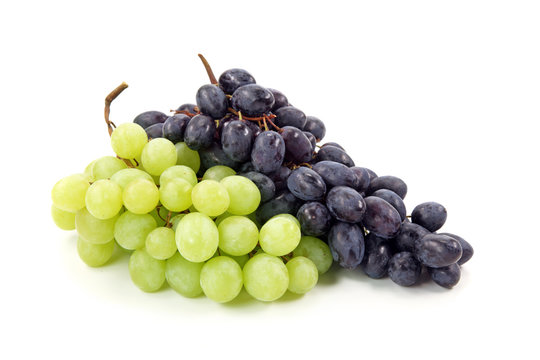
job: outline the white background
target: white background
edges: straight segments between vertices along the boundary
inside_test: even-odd
[[[145,358],[166,355],[170,358],[332,358],[509,358],[538,358],[539,284],[539,163],[538,126],[540,110],[540,11],[537,1],[333,1],[329,2],[257,1],[94,2],[56,1],[4,1],[0,7],[0,86],[2,137],[0,299],[0,359],[53,358]],[[76,235],[56,229],[49,215],[50,189],[60,177],[81,171],[92,159],[112,153],[103,119],[103,100],[108,92],[125,80],[130,86],[113,104],[111,119],[118,123],[131,121],[138,113],[148,110],[167,111],[185,102],[193,102],[197,88],[208,81],[196,54],[204,53],[217,74],[233,66],[248,69],[260,84],[282,90],[294,105],[326,121],[327,140],[341,143],[359,165],[403,178],[409,184],[408,209],[423,201],[438,201],[446,206],[449,216],[443,230],[461,235],[474,245],[476,255],[463,268],[462,281],[450,292],[431,283],[404,289],[387,280],[370,280],[359,271],[332,270],[312,292],[302,297],[290,296],[271,304],[255,302],[245,294],[228,306],[216,304],[205,298],[185,299],[168,288],[152,295],[141,292],[129,280],[126,255],[117,254],[110,265],[95,270],[86,266],[76,257]]]

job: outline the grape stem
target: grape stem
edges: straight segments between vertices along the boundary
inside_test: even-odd
[[[202,54],[198,54],[198,56],[201,60],[205,68],[211,83],[211,84],[216,85],[218,84],[218,82],[213,72],[211,67],[208,62]]]
[[[107,123],[108,131],[108,132],[111,137],[113,130],[113,128],[116,128],[116,125],[109,119],[110,111],[110,107],[113,100],[119,95],[128,87],[127,83],[123,82],[119,86],[114,89],[111,93],[109,93],[105,99],[105,105],[104,114],[106,125]]]

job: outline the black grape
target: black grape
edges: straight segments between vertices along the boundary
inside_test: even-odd
[[[254,78],[250,73],[243,69],[235,68],[224,71],[219,78],[219,85],[223,91],[227,94],[232,95],[236,89],[242,86],[250,84],[255,84],[256,82]]]
[[[361,195],[355,190],[349,187],[343,186],[338,186],[331,189],[328,193],[326,199],[326,205],[331,213],[336,219],[344,222],[355,223],[362,221],[366,212],[366,203]]]
[[[371,233],[365,237],[366,251],[362,264],[362,268],[365,274],[371,278],[378,279],[387,275],[388,267],[389,262],[392,256],[391,246],[387,240],[377,237],[375,234]]]
[[[312,152],[314,152],[316,148],[317,141],[314,135],[311,133],[307,131],[302,131],[305,136],[307,137],[311,144],[312,150]]]
[[[340,266],[349,269],[354,269],[360,265],[364,255],[365,247],[363,231],[356,225],[343,222],[338,222],[331,227],[328,236],[328,243],[334,259]]]
[[[227,114],[228,104],[228,100],[224,92],[218,87],[214,85],[208,84],[199,88],[196,95],[196,99],[197,105],[201,113],[208,115],[214,119],[219,119]]]
[[[162,138],[163,136],[163,128],[164,124],[162,123],[156,123],[146,128],[145,130],[149,139],[158,138]]]
[[[201,114],[190,119],[184,133],[184,141],[189,148],[193,150],[198,150],[206,148],[213,144],[214,134],[216,130],[216,125],[214,120],[210,116]]]
[[[311,169],[306,167],[301,167],[292,171],[292,172],[288,178],[287,183],[288,188],[294,195],[300,199],[308,201],[321,200],[326,193],[326,186],[324,181],[321,176]]]
[[[264,131],[258,135],[253,144],[251,155],[251,161],[256,170],[261,173],[268,174],[277,171],[282,165],[285,153],[285,143],[281,135],[273,131]]]
[[[449,236],[453,238],[459,242],[462,248],[462,255],[457,264],[462,265],[469,261],[472,257],[474,253],[474,250],[470,243],[461,237],[454,234],[448,233],[438,233],[441,235],[445,235]]]
[[[353,169],[339,163],[332,161],[323,161],[313,164],[313,170],[319,174],[324,180],[329,188],[336,186],[343,186],[354,187],[356,180],[355,174],[350,170]]]
[[[192,114],[197,114],[197,110],[196,109],[197,105],[195,104],[189,103],[185,103],[178,107],[177,111],[186,111]]]
[[[302,232],[303,234],[311,236],[321,236],[327,233],[332,223],[332,219],[329,211],[322,203],[316,202],[308,202],[301,206],[297,212],[296,216],[300,223]]]
[[[305,126],[304,124],[303,130],[311,133],[316,137],[317,141],[321,141],[324,137],[326,133],[326,129],[324,124],[319,118],[312,116],[307,116]]]
[[[301,204],[298,198],[295,197],[292,193],[287,190],[285,190],[280,193],[276,195],[276,197],[260,205],[256,212],[256,216],[258,221],[263,224],[267,221],[272,217],[276,215],[286,213],[294,215],[297,211]]]
[[[274,112],[278,109],[289,105],[287,97],[281,92],[275,89],[268,88],[269,91],[273,94],[275,101],[275,102],[271,110],[273,112]]]
[[[190,121],[190,117],[184,114],[177,114],[172,116],[167,119],[163,125],[163,137],[166,138],[172,142],[175,143],[184,141],[184,136],[185,130],[189,121]]]
[[[455,263],[448,266],[439,268],[427,268],[433,281],[437,284],[443,287],[450,289],[456,285],[459,281],[461,276],[461,272],[460,267],[457,263]]]
[[[285,166],[281,166],[278,170],[272,173],[268,174],[268,175],[274,182],[277,191],[282,190],[287,188],[287,180],[290,175],[292,171],[292,170]]]
[[[251,153],[253,138],[252,132],[248,125],[241,121],[236,120],[234,121],[228,122],[221,135],[221,142],[223,150],[231,159],[237,162],[244,162],[249,160]]]
[[[358,167],[350,167],[350,169],[355,175],[355,179],[354,183],[353,188],[362,194],[366,193],[369,187],[370,181],[370,175],[367,169],[366,168]]]
[[[403,251],[414,252],[415,242],[419,239],[426,235],[431,234],[428,230],[424,228],[419,225],[409,222],[403,222],[400,230],[398,234],[394,237],[394,242],[398,251]]]
[[[392,281],[399,285],[404,286],[409,286],[413,285],[419,281],[422,269],[421,264],[417,261],[412,253],[408,252],[401,252],[396,254],[390,259],[388,269],[388,274]]]
[[[362,168],[364,169],[368,172],[370,180],[371,181],[375,180],[374,179],[378,177],[378,175],[372,170],[368,168]]]
[[[307,119],[305,114],[300,110],[292,106],[286,106],[278,109],[273,113],[277,116],[273,121],[277,126],[281,127],[290,126],[295,127],[298,129],[303,130],[305,124]]]
[[[322,161],[326,160],[338,162],[343,164],[347,166],[347,167],[351,167],[355,166],[354,162],[346,152],[338,147],[328,145],[322,147],[317,154],[317,161]]]
[[[434,232],[441,228],[444,224],[446,220],[447,216],[447,212],[445,208],[440,204],[435,202],[426,202],[416,206],[413,211],[411,215],[411,221],[422,226],[428,230]]]
[[[262,130],[255,122],[251,121],[245,121],[245,124],[250,128],[252,132],[253,138],[254,140],[262,131]]]
[[[401,197],[394,192],[390,190],[386,189],[379,189],[370,195],[373,196],[379,197],[391,204],[398,212],[400,216],[402,221],[406,219],[406,208],[404,203]]]
[[[223,151],[222,147],[218,144],[214,142],[210,147],[203,149],[199,150],[200,161],[201,163],[199,173],[203,175],[205,171],[211,167],[218,165],[222,165],[230,167],[236,170],[240,165],[240,163],[234,161],[229,158]]]
[[[447,266],[456,262],[462,257],[462,249],[459,241],[449,236],[436,234],[428,234],[415,242],[415,256],[420,262],[429,267],[437,268]]]
[[[397,177],[393,176],[380,176],[370,181],[370,185],[369,187],[368,194],[371,194],[376,191],[380,189],[388,189],[393,191],[397,194],[403,199],[404,199],[407,193],[407,186],[404,181]]]
[[[324,144],[320,147],[322,148],[326,146],[333,146],[338,148],[344,151],[346,150],[339,144],[335,142],[329,142]]]
[[[264,87],[254,84],[250,84],[239,87],[232,95],[231,104],[234,109],[249,117],[257,117],[269,112],[274,104],[274,98],[271,92]]]
[[[290,126],[286,126],[282,128],[281,135],[285,143],[285,160],[290,161],[297,164],[310,162],[312,159],[312,155],[313,153],[311,144],[308,138],[304,135],[302,131],[295,127]]]
[[[261,173],[252,171],[246,173],[240,174],[243,176],[251,180],[258,188],[260,192],[261,196],[261,202],[265,202],[272,199],[274,196],[276,191],[274,182],[267,176]]]
[[[238,173],[245,173],[254,171],[256,172],[255,168],[251,162],[249,161],[240,165]]]
[[[366,204],[366,212],[362,222],[366,229],[381,237],[390,239],[397,235],[401,226],[401,219],[397,210],[389,203],[379,197],[369,196],[364,199]]]
[[[140,114],[132,121],[145,129],[150,126],[159,123],[163,123],[167,120],[168,116],[165,114],[161,112],[157,111],[148,111]]]

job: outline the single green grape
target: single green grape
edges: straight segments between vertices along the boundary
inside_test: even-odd
[[[229,302],[235,298],[241,291],[243,283],[243,275],[242,270],[236,261],[226,256],[218,256],[207,261],[202,268],[200,276],[200,283],[204,293],[210,299],[219,303]]]
[[[315,237],[309,236],[302,236],[300,242],[293,252],[294,257],[302,256],[307,258],[311,260],[315,265],[318,269],[319,275],[321,275],[327,272],[331,266],[333,262],[332,254],[328,245],[323,241]]]
[[[148,213],[154,209],[158,205],[159,199],[159,191],[156,185],[152,182],[146,179],[135,179],[128,184],[124,189],[123,194],[123,202],[125,207],[130,211],[137,214],[143,214]]]
[[[252,257],[244,266],[243,270],[244,286],[247,292],[256,299],[262,301],[273,301],[278,299],[284,294],[288,287],[289,283],[289,277],[287,267],[280,258],[263,253]]]
[[[253,213],[258,207],[260,203],[261,197],[260,193],[256,185],[246,177],[234,175],[223,178],[220,182],[226,189],[229,195],[230,203],[227,211],[235,215],[247,215]]]
[[[284,213],[283,214],[279,214],[274,216],[270,219],[269,220],[276,218],[286,218],[292,220],[300,229],[301,227],[299,220],[293,215]]]
[[[232,255],[239,256],[247,254],[254,249],[258,242],[259,232],[257,227],[251,220],[246,217],[240,216],[232,216],[223,220],[218,226],[219,236],[219,248]]]
[[[96,160],[91,168],[92,178],[96,180],[105,179],[109,179],[117,172],[128,167],[122,160],[112,156],[105,156]]]
[[[65,211],[60,209],[53,205],[51,205],[51,215],[56,226],[63,230],[75,230],[75,213]]]
[[[293,251],[299,244],[301,237],[301,233],[300,229],[293,220],[281,217],[282,218],[275,218],[267,221],[261,228],[259,235],[259,242],[262,249],[268,254],[276,256],[283,256]]]
[[[198,211],[209,216],[218,216],[224,213],[229,206],[229,195],[225,186],[214,180],[203,180],[193,187],[192,194],[192,200],[193,204]]]
[[[193,186],[195,186],[198,182],[196,174],[191,168],[183,165],[176,165],[170,167],[163,172],[160,176],[160,182],[159,180],[160,186],[164,184],[168,181],[172,179],[179,178],[185,180]]]
[[[99,267],[103,265],[109,261],[112,256],[114,249],[115,245],[115,241],[113,240],[103,244],[94,244],[89,242],[85,240],[79,236],[77,242],[77,248],[78,254],[82,261],[89,266],[94,267]]]
[[[148,141],[148,137],[144,129],[140,125],[133,123],[123,123],[116,128],[111,135],[111,145],[113,150],[119,157],[127,159],[134,159],[140,157],[144,147]]]
[[[200,170],[200,158],[198,152],[189,148],[184,142],[177,142],[175,146],[177,154],[177,160],[176,165],[184,165],[189,167],[196,173]]]
[[[85,196],[90,184],[84,176],[80,174],[75,174],[63,178],[54,185],[51,194],[53,205],[58,209],[69,212],[76,212],[85,207]]]
[[[166,261],[166,266],[165,273],[168,284],[177,292],[186,297],[195,297],[199,295],[203,292],[200,283],[200,276],[201,270],[204,265],[204,262],[191,262],[182,257],[177,251],[173,256]]]
[[[83,173],[84,177],[86,178],[88,182],[93,182],[96,180],[92,175],[92,168],[96,160],[94,160],[88,164],[85,169]]]
[[[119,215],[117,215],[112,218],[104,220],[99,219],[91,215],[87,209],[83,208],[76,213],[75,220],[76,230],[81,237],[88,242],[95,244],[104,244],[110,242],[114,237],[114,227]]]
[[[150,214],[135,214],[129,211],[127,211],[120,215],[114,226],[114,237],[120,246],[125,249],[132,250],[143,248],[145,245],[145,240],[149,233],[157,227],[156,221],[154,219]]]
[[[93,183],[89,188],[86,193],[85,201],[87,210],[95,217],[103,220],[111,218],[118,214],[123,205],[122,198],[122,188],[112,180],[102,179]]]
[[[318,270],[314,263],[309,259],[303,256],[299,256],[293,258],[287,262],[286,266],[289,274],[289,281],[288,290],[297,294],[304,294],[311,290],[317,283],[318,279]]]
[[[236,173],[236,171],[231,168],[227,166],[221,165],[218,165],[208,168],[201,179],[205,180],[210,180],[221,181],[223,178],[237,174]]]
[[[175,233],[172,229],[165,227],[160,227],[153,230],[147,235],[145,245],[146,250],[148,254],[156,259],[161,260],[165,260],[171,257],[176,253],[177,249],[175,238]]]
[[[176,215],[173,217],[171,217],[170,223],[171,221],[173,231],[177,232],[176,231],[177,227],[180,221],[186,214],[183,213]]]
[[[131,278],[135,285],[145,292],[153,292],[159,290],[165,281],[165,261],[155,259],[148,254],[145,249],[140,249],[133,252],[130,257],[128,266]]]
[[[139,169],[130,168],[120,170],[113,175],[110,180],[116,183],[123,189],[132,181],[138,179],[146,179],[154,183],[152,176],[145,172]]]
[[[181,178],[175,178],[168,181],[161,185],[159,191],[161,204],[166,208],[171,211],[180,212],[188,209],[192,204],[191,194],[193,189],[192,185],[185,180]]]
[[[147,172],[152,175],[159,176],[169,167],[176,165],[177,161],[177,154],[176,149],[173,143],[167,139],[163,138],[156,138],[149,141],[145,146],[142,152],[141,158],[142,164]]]
[[[186,259],[193,262],[202,262],[207,260],[212,257],[218,247],[219,239],[219,234],[214,222],[207,215],[196,212],[194,213],[186,214],[180,221],[176,230],[176,239],[177,247],[181,255]]]

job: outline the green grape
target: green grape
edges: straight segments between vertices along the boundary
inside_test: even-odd
[[[95,161],[91,169],[91,175],[94,180],[107,179],[111,178],[115,173],[123,169],[127,169],[127,165],[121,160],[112,156],[105,156],[95,160]]]
[[[302,256],[298,256],[288,261],[286,265],[289,276],[289,281],[288,290],[297,294],[304,294],[311,290],[317,283],[318,279],[318,270],[314,263],[309,259]]]
[[[218,216],[224,213],[229,206],[229,195],[226,188],[218,182],[213,180],[203,180],[193,187],[192,194],[192,198],[193,204],[198,211],[209,216]]]
[[[193,189],[192,185],[185,180],[181,178],[175,178],[168,181],[161,185],[159,191],[161,204],[166,208],[171,211],[180,212],[188,209],[192,204],[191,194]]]
[[[119,157],[127,159],[134,159],[140,157],[144,147],[147,143],[148,137],[144,129],[140,125],[133,123],[123,123],[114,130],[111,136],[111,145],[113,150]]]
[[[96,218],[105,220],[114,217],[121,209],[123,205],[122,200],[122,188],[114,182],[110,180],[102,179],[95,182],[90,186],[86,193],[85,201],[87,210]]]
[[[176,232],[176,239],[177,247],[181,255],[186,259],[193,262],[202,262],[207,260],[212,257],[218,247],[219,239],[219,234],[214,222],[208,216],[201,213],[196,212],[194,213],[186,214],[179,223]]]
[[[160,184],[164,184],[168,181],[172,179],[179,178],[185,180],[193,186],[195,186],[198,182],[196,174],[192,169],[186,166],[180,165],[176,165],[170,167],[163,172],[160,176]]]
[[[170,223],[171,221],[173,231],[177,232],[176,231],[178,224],[180,221],[186,214],[183,213],[176,215],[175,216],[171,218]]]
[[[88,266],[95,267],[99,267],[105,264],[112,256],[114,249],[115,245],[115,241],[113,240],[103,244],[94,244],[89,242],[85,240],[79,236],[77,242],[77,249],[79,256]]]
[[[238,256],[247,254],[254,249],[258,242],[258,237],[259,233],[257,227],[251,220],[246,217],[240,216],[232,216],[223,220],[218,226],[219,236],[219,248],[232,255]]]
[[[123,189],[132,181],[138,179],[146,179],[154,183],[152,176],[145,172],[139,169],[131,168],[126,168],[128,169],[123,169],[115,173],[110,179],[119,185]]]
[[[162,174],[164,170],[172,166],[176,165],[177,157],[176,149],[173,143],[167,139],[163,138],[157,138],[149,141],[143,149],[141,158],[142,164],[147,172],[152,175],[158,176]]]
[[[153,292],[159,290],[165,281],[165,261],[155,259],[148,254],[144,249],[140,249],[133,252],[130,257],[128,267],[131,278],[135,285],[145,292]]]
[[[243,267],[244,283],[244,287],[249,294],[256,299],[262,301],[274,301],[281,297],[287,289],[289,284],[289,277],[287,268],[281,259],[264,253],[253,256]]]
[[[229,257],[237,262],[240,267],[243,268],[245,264],[249,259],[249,255],[248,254],[237,256],[231,255],[222,250],[218,250],[214,256],[214,257],[219,256],[225,256]]]
[[[145,240],[149,233],[157,227],[156,222],[152,216],[148,214],[135,214],[129,211],[127,211],[120,215],[114,226],[114,237],[120,246],[125,249],[132,250],[143,248],[145,245]]]
[[[275,219],[268,220],[262,227],[259,234],[259,242],[262,249],[270,255],[279,256],[285,255],[293,251],[299,243],[301,238],[301,233],[300,229],[295,222],[287,218],[273,218]]]
[[[173,256],[176,252],[177,248],[175,238],[175,233],[172,229],[165,227],[160,227],[153,230],[147,235],[145,245],[146,250],[148,254],[156,259],[161,260],[165,260]]]
[[[159,191],[156,185],[152,182],[146,179],[135,179],[128,184],[124,189],[123,194],[123,202],[125,207],[130,211],[137,214],[143,214],[148,213],[154,209],[158,205],[159,199]]]
[[[259,206],[261,198],[260,193],[256,185],[250,180],[242,176],[235,175],[226,177],[219,182],[226,188],[230,199],[230,204],[227,211],[235,215],[247,215],[253,213]]]
[[[69,212],[59,209],[53,205],[51,205],[51,215],[56,226],[63,230],[75,230],[75,213]]]
[[[94,160],[88,164],[85,169],[83,173],[83,174],[85,177],[89,182],[93,182],[96,180],[92,175],[92,168],[96,160]]]
[[[300,242],[296,248],[293,252],[294,257],[302,256],[307,258],[311,260],[315,265],[319,272],[319,276],[327,272],[331,266],[333,262],[333,258],[329,247],[326,243],[319,239],[315,237],[307,236],[302,236]]]
[[[200,170],[200,158],[198,152],[189,148],[184,142],[177,142],[175,146],[177,154],[177,160],[176,165],[184,165],[190,168],[196,173]]]
[[[210,299],[219,303],[229,302],[235,298],[241,291],[243,283],[243,275],[242,270],[236,261],[226,256],[218,256],[207,261],[202,268],[200,275],[200,283],[204,293]]]
[[[95,244],[104,244],[110,242],[114,237],[114,226],[119,216],[117,215],[112,218],[104,220],[93,217],[85,207],[76,213],[75,220],[76,229],[80,236],[88,242]]]
[[[207,169],[202,178],[204,180],[210,180],[221,181],[223,178],[237,174],[236,173],[236,171],[229,167],[221,165],[217,165]]]
[[[75,212],[85,207],[85,199],[86,193],[90,185],[86,178],[80,174],[76,174],[65,177],[56,183],[53,187],[51,194],[53,205],[58,209],[69,212]]]
[[[204,265],[204,262],[196,263],[188,261],[177,252],[170,258],[166,262],[166,266],[165,273],[168,284],[176,291],[182,295],[188,297],[196,297],[202,293],[202,289],[200,285],[200,276],[201,270]]]
[[[270,220],[276,218],[286,218],[292,220],[300,229],[301,227],[299,220],[294,216],[290,214],[282,213],[284,214],[279,214],[272,217]]]
[[[224,212],[224,213],[218,216],[215,220],[216,226],[219,226],[222,221],[229,217],[233,216],[235,215],[228,213],[230,212]]]

